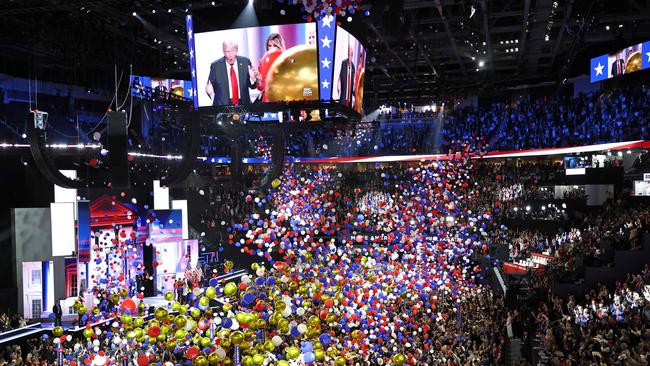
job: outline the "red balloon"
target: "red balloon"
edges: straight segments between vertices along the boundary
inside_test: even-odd
[[[124,300],[123,300],[121,305],[122,313],[123,311],[128,310],[132,315],[137,314],[137,305],[132,299],[128,298]]]
[[[186,358],[190,360],[192,360],[199,356],[200,352],[199,348],[195,346],[188,348],[188,350],[186,352]]]
[[[158,334],[159,336],[161,332],[161,328],[159,326],[155,325],[151,326],[150,326],[148,330],[148,335],[151,337],[158,337]]]
[[[263,56],[261,60],[258,68],[260,73],[262,77],[261,83],[258,83],[258,89],[264,90],[265,86],[265,82],[267,78],[269,69],[273,63],[280,55],[282,51],[278,49],[273,49],[268,52]],[[267,102],[266,93],[265,93],[263,98],[263,102]]]
[[[138,355],[136,361],[138,366],[148,366],[149,364],[149,358],[143,353],[142,353]]]

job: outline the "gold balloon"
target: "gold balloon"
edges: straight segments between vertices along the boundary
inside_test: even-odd
[[[346,364],[346,359],[344,357],[340,356],[335,359],[335,365],[338,366],[345,366]]]
[[[221,329],[217,334],[218,337],[223,339],[227,339],[229,338],[231,333],[229,329]]]
[[[323,361],[325,358],[325,352],[321,349],[316,349],[318,350],[314,350],[314,353],[316,360],[321,361]]]
[[[177,85],[171,88],[171,94],[182,97],[184,96],[184,89],[183,85]]]
[[[286,307],[286,303],[283,301],[276,301],[275,304],[275,310],[281,313]]]
[[[56,326],[53,330],[52,332],[55,337],[60,337],[63,333],[63,328],[60,326]]]
[[[239,331],[236,331],[232,333],[230,337],[230,342],[231,340],[232,344],[237,345],[241,344],[244,340],[244,335],[243,333]]]
[[[287,358],[292,359],[293,359],[297,358],[300,354],[300,349],[294,346],[295,347],[289,347],[286,352]]]
[[[222,364],[224,366],[232,366],[233,364],[233,362],[231,358],[227,357],[223,359]]]
[[[358,80],[358,84],[356,85],[355,96],[354,110],[360,113],[362,112],[362,106],[364,91],[365,69],[366,68],[362,68],[359,73]]]
[[[256,365],[261,365],[264,361],[264,356],[260,354],[255,354],[252,359],[253,364]]]
[[[253,358],[250,356],[245,356],[241,358],[241,362],[242,366],[252,366],[253,364]]]
[[[275,348],[275,346],[272,341],[268,340],[263,344],[264,351],[269,352],[274,352]]]
[[[310,45],[298,45],[284,51],[273,63],[269,69],[267,76],[265,94],[269,103],[270,102],[306,100],[318,100],[319,91],[318,76],[318,59],[316,46]]]
[[[218,365],[218,364],[220,360],[218,354],[215,352],[208,354],[208,361],[210,365],[214,366]]]
[[[642,56],[641,51],[636,51],[629,56],[625,64],[624,74],[625,73],[630,73],[636,71],[641,70],[642,64]]]

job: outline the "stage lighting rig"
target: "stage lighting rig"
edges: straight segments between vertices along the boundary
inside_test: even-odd
[[[25,126],[26,133],[33,159],[38,170],[52,183],[64,188],[76,189],[91,188],[90,179],[71,179],[62,174],[56,166],[52,154],[48,149],[59,147],[55,145],[48,145],[46,129],[47,125],[47,112],[35,110],[27,114]],[[108,144],[109,172],[114,189],[118,186],[126,188],[131,185],[128,178],[129,164],[129,155],[126,142],[127,136],[126,112],[107,112],[108,126]],[[200,148],[200,129],[197,112],[193,112],[187,117],[186,128],[188,141],[185,146],[181,165],[177,170],[161,179],[161,183],[167,187],[181,183],[192,171],[196,163],[198,152]]]

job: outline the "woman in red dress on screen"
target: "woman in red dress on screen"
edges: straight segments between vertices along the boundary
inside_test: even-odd
[[[284,41],[281,35],[277,33],[271,33],[266,40],[266,53],[260,61],[258,69],[262,79],[257,83],[257,87],[260,92],[262,102],[268,102],[264,92],[266,84],[267,75],[272,64],[280,55],[285,49]]]

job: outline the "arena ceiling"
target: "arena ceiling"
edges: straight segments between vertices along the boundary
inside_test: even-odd
[[[367,1],[362,2],[370,12],[369,16],[356,14],[350,23],[342,22],[364,41],[369,52],[367,66],[366,103],[377,105],[386,102],[408,102],[424,104],[450,97],[472,94],[489,94],[524,84],[561,83],[564,78],[587,72],[589,58],[650,38],[650,0],[431,0]],[[112,85],[115,66],[128,72],[129,65],[139,74],[189,79],[184,14],[197,10],[217,12],[220,27],[227,28],[247,4],[247,0],[203,0],[191,1],[169,0],[139,1],[107,0],[4,0],[0,4],[0,72],[93,87],[108,87]],[[255,0],[256,13],[261,24],[302,21],[299,7],[280,4],[274,0]]]

